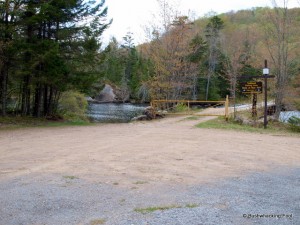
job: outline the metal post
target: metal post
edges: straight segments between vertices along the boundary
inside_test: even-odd
[[[268,73],[266,72],[264,72],[264,95],[265,93],[264,98],[266,99],[264,99],[265,101],[264,108],[265,106],[264,111],[264,129],[268,128],[267,127],[267,122],[268,124],[267,117],[267,106],[268,108],[267,103],[267,79]],[[267,60],[265,60],[265,68],[267,68]]]

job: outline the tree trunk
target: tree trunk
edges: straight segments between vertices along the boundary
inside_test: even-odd
[[[43,115],[46,116],[49,114],[49,110],[48,95],[48,86],[46,85],[44,85],[43,101]]]
[[[3,53],[2,51],[3,56],[2,67],[0,73],[0,85],[1,89],[0,93],[1,97],[0,102],[1,100],[1,115],[4,116],[6,115],[7,101],[7,94],[8,74],[8,70],[9,66],[7,50],[7,46],[8,42],[11,38],[11,36],[9,30],[9,17],[10,19],[9,12],[9,2],[10,1],[6,0],[4,4],[5,9],[4,16],[4,22],[3,20],[5,27],[3,44]]]
[[[41,95],[42,91],[42,88],[40,84],[37,84],[36,88],[35,89],[34,105],[33,114],[34,117],[41,117],[41,107],[42,93]]]
[[[8,69],[6,65],[3,65],[3,69],[1,71],[1,75],[0,79],[1,83],[1,115],[4,116],[6,115],[7,101],[7,89],[8,73]]]
[[[30,81],[30,79],[29,75],[27,75],[24,77],[24,81],[22,87],[22,100],[21,109],[21,113],[23,116],[28,115],[30,115],[30,103],[31,93],[29,85]]]
[[[209,72],[207,79],[206,90],[205,98],[207,102],[208,101],[209,89],[211,76]]]
[[[53,114],[53,112],[55,104],[54,94],[54,90],[53,86],[50,86],[49,96],[48,103],[48,111],[47,115],[49,115]]]

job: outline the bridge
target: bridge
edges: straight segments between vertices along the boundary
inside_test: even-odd
[[[162,111],[165,113],[163,114],[172,115],[183,115],[204,116],[224,116],[224,117],[227,121],[229,117],[229,99],[226,95],[226,99],[222,101],[209,101],[187,100],[153,100],[151,101],[151,105],[155,110],[156,111]],[[199,106],[202,108],[219,108],[222,110],[205,110],[205,112],[202,112],[198,110],[194,110],[192,109],[196,107],[194,106]],[[176,107],[180,104],[185,106],[187,110],[176,112]]]

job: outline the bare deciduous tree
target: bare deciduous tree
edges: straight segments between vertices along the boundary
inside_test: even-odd
[[[265,39],[267,48],[271,58],[274,69],[274,73],[276,78],[275,91],[275,97],[276,111],[275,115],[278,119],[283,106],[283,102],[286,95],[287,91],[288,82],[291,76],[291,64],[293,60],[291,55],[291,51],[292,19],[289,13],[288,6],[288,0],[281,0],[282,5],[280,7],[277,0],[271,0],[275,10],[269,12],[266,18],[266,22],[264,28],[266,37]]]
[[[161,11],[160,16],[161,20],[159,25],[156,27],[152,25],[152,38],[151,43],[147,47],[143,48],[143,52],[150,58],[153,63],[154,69],[153,79],[149,83],[150,93],[153,98],[170,99],[178,99],[186,97],[188,93],[192,91],[192,82],[194,82],[192,71],[194,71],[193,64],[185,59],[189,53],[189,40],[191,35],[189,35],[191,23],[187,16],[179,16],[179,14],[175,7],[164,0],[158,0]]]

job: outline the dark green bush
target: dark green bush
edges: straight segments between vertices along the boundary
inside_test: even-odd
[[[84,95],[82,93],[74,91],[68,91],[63,93],[59,101],[59,105],[58,110],[59,114],[66,120],[75,122],[86,121],[87,121],[86,112],[88,104],[87,100],[86,100]]]
[[[289,118],[288,122],[290,127],[293,131],[300,132],[300,118],[293,116],[290,118]]]

